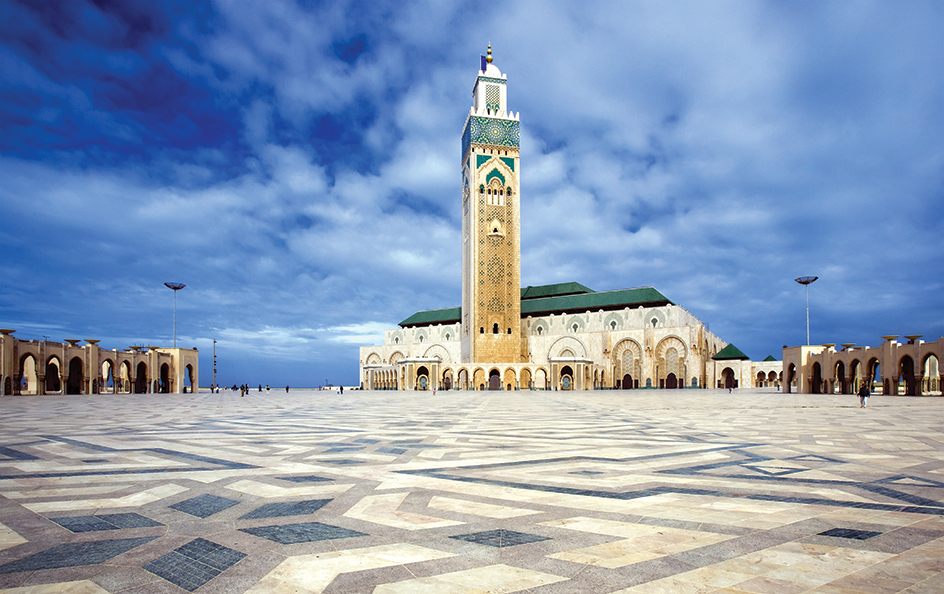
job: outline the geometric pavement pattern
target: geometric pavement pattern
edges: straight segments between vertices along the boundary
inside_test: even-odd
[[[944,398],[877,396],[862,410],[856,396],[780,394],[776,389],[553,392],[319,392],[158,395],[21,396],[0,398],[4,421],[0,429],[0,594],[224,592],[228,593],[589,592],[944,592]]]

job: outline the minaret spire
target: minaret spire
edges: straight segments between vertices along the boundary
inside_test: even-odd
[[[486,61],[490,65],[493,61],[492,52],[490,42],[488,45]]]

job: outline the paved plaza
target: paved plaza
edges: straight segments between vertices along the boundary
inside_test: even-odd
[[[864,410],[855,396],[782,394],[772,390],[711,390],[560,392],[277,392],[67,396],[25,396],[0,398],[0,592],[21,594],[172,593],[398,593],[823,592],[944,592],[944,398],[875,396]]]

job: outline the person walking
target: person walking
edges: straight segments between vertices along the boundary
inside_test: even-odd
[[[860,400],[860,408],[864,408],[867,407],[867,400],[870,395],[870,390],[866,382],[863,382],[858,393]]]

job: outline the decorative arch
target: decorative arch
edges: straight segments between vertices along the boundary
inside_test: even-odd
[[[473,383],[472,390],[483,390],[486,388],[485,373],[482,368],[476,368],[473,373],[473,377],[472,381]]]
[[[571,316],[567,321],[565,325],[567,333],[575,333],[583,331],[585,329],[586,323],[581,316]]]
[[[404,358],[403,353],[399,351],[395,351],[389,358],[389,365],[396,365],[400,360]]]
[[[450,355],[447,349],[443,346],[439,344],[435,344],[428,347],[423,356],[426,358],[437,358],[442,364],[450,364],[452,363]]]
[[[530,329],[530,333],[533,335],[543,336],[548,334],[548,326],[546,322],[542,320],[538,320],[531,325]]]
[[[513,368],[507,368],[504,373],[503,381],[503,385],[504,389],[509,390],[514,390],[516,387],[517,380],[515,372]]]
[[[367,356],[366,365],[378,365],[382,364],[382,360],[378,353],[374,352]]]
[[[527,368],[523,368],[520,373],[520,387],[523,389],[527,388],[529,389],[533,388],[531,371]]]
[[[572,336],[564,336],[555,341],[550,347],[548,351],[548,357],[559,357],[561,352],[567,349],[574,353],[577,358],[586,358],[587,354],[587,350],[583,343],[578,339]]]
[[[623,317],[619,312],[612,312],[604,318],[603,326],[604,324],[604,330],[611,331],[622,330],[624,322]]]
[[[612,352],[611,359],[614,370],[614,378],[620,379],[622,389],[628,389],[634,387],[625,385],[625,376],[630,376],[629,381],[634,378],[638,379],[641,375],[642,357],[642,350],[640,345],[635,341],[631,339],[624,339],[618,343]]]
[[[657,309],[650,309],[652,310],[647,310],[643,313],[644,319],[644,327],[666,327],[666,317],[664,313]]]

